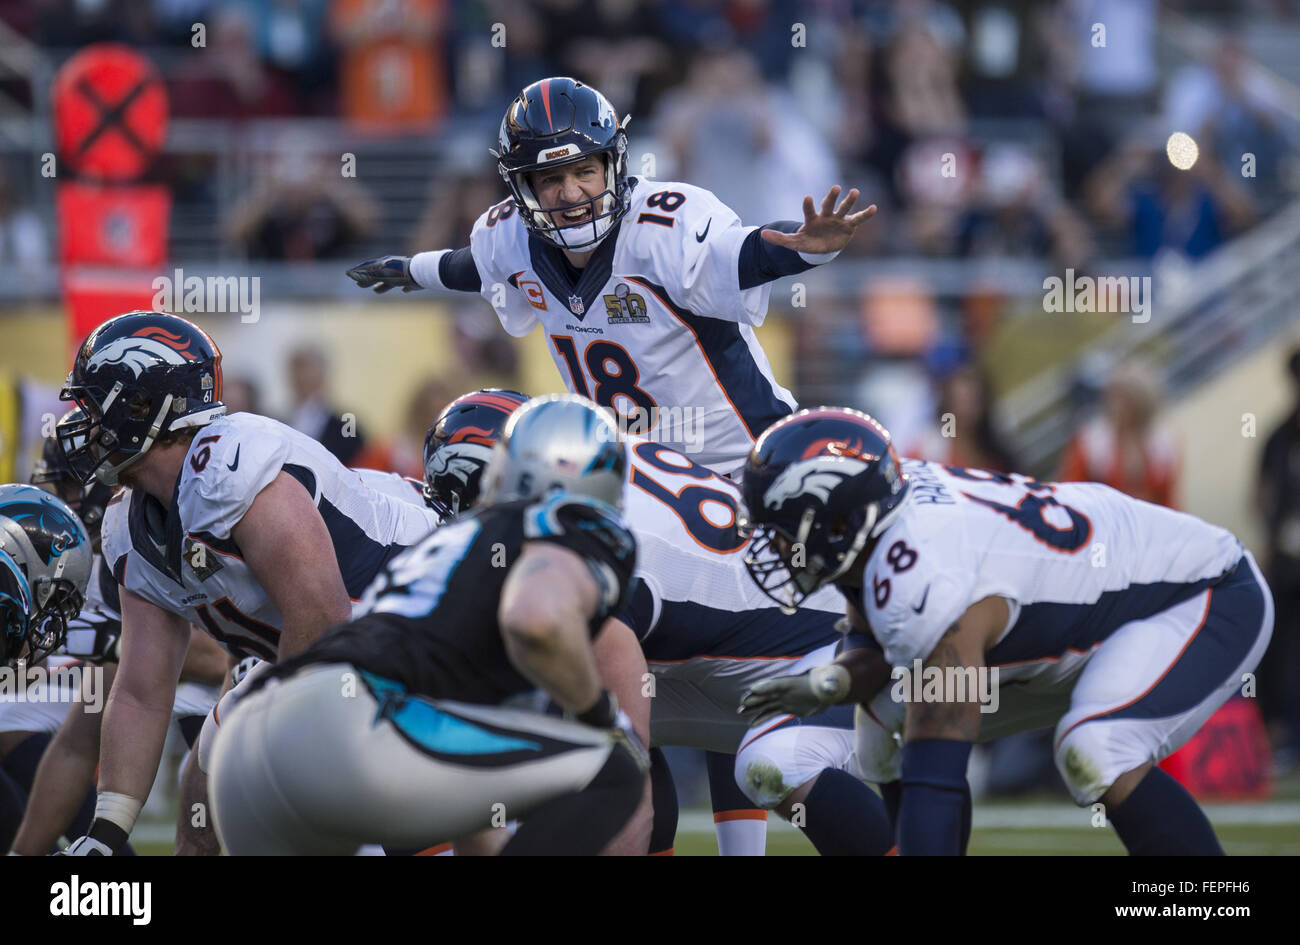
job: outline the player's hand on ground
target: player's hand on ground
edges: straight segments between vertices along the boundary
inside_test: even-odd
[[[410,273],[410,257],[405,256],[389,255],[368,260],[348,270],[346,274],[362,288],[374,287],[374,291],[381,294],[395,287],[402,287],[403,293],[422,288],[413,278]]]
[[[87,836],[83,835],[71,843],[66,849],[56,852],[53,856],[113,856],[113,850],[106,844]]]
[[[794,251],[809,254],[819,254],[837,252],[847,246],[857,227],[875,214],[877,210],[875,203],[854,215],[849,213],[860,196],[858,189],[851,189],[837,209],[835,203],[841,191],[840,185],[832,187],[822,202],[820,211],[816,210],[812,196],[805,196],[803,203],[804,223],[793,235],[765,228],[762,232],[763,239]]]
[[[757,724],[765,719],[778,715],[810,716],[841,700],[846,693],[848,686],[847,672],[841,667],[833,665],[817,667],[802,674],[775,678],[761,681],[743,695],[738,713],[747,717],[751,724]]]

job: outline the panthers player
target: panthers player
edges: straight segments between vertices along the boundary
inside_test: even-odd
[[[756,534],[750,569],[758,584],[788,607],[829,583],[844,591],[855,619],[869,627],[899,677],[891,690],[905,741],[901,751],[900,849],[905,854],[963,853],[971,819],[965,770],[972,742],[1054,724],[1057,767],[1078,804],[1100,803],[1130,854],[1221,854],[1212,826],[1190,794],[1156,765],[1188,740],[1255,667],[1272,635],[1271,595],[1252,558],[1231,533],[1184,514],[1136,500],[1097,483],[1045,483],[1031,478],[921,462],[899,463],[884,427],[857,411],[821,407],[780,421],[761,436],[745,467],[743,493]],[[849,698],[856,670],[832,664],[797,677],[760,683],[745,704],[766,711],[809,712]],[[999,705],[972,698],[971,687],[990,666],[1000,671]],[[859,736],[887,759],[892,746],[879,726],[860,726]],[[764,547],[776,551],[777,563],[760,561]],[[927,683],[907,682],[920,671]]]
[[[62,396],[77,403],[87,419],[57,427],[67,460],[77,478],[127,486],[109,504],[103,523],[103,552],[120,588],[122,615],[121,661],[103,724],[99,799],[91,832],[69,848],[72,854],[107,854],[126,840],[156,772],[179,672],[188,646],[190,623],[202,628],[234,656],[276,660],[302,651],[329,626],[350,618],[354,602],[387,561],[434,529],[437,520],[410,490],[409,501],[371,487],[315,441],[276,421],[244,412],[226,417],[221,397],[221,354],[207,334],[183,318],[158,312],[130,312],[104,322],[81,344]]]
[[[842,597],[830,590],[816,596],[812,611],[784,616],[754,586],[745,572],[743,542],[734,531],[739,492],[733,484],[670,448],[638,438],[629,438],[629,465],[622,495],[626,518],[638,542],[637,586],[616,621],[638,639],[655,678],[650,720],[652,744],[693,746],[710,752],[710,786],[714,799],[720,853],[763,853],[766,821],[736,815],[742,809],[776,810],[787,819],[802,805],[797,821],[821,853],[879,854],[892,848],[892,831],[882,802],[858,779],[851,708],[834,708],[807,720],[789,714],[752,725],[734,711],[743,691],[759,679],[823,663],[834,656],[841,636],[834,624],[843,611]],[[480,390],[457,399],[434,424],[426,441],[426,498],[439,508],[469,509],[477,503],[486,447],[499,437],[518,393]],[[676,825],[675,796],[662,752],[652,751],[656,796],[654,852],[670,850]],[[739,784],[744,792],[737,804],[723,805]],[[864,648],[852,659],[871,660],[873,650]],[[887,668],[875,658],[877,685]]]
[[[874,214],[875,206],[850,214],[859,192],[853,189],[837,208],[840,187],[832,187],[819,208],[806,196],[802,224],[783,220],[760,227],[746,226],[709,192],[688,184],[651,181],[628,176],[626,126],[600,91],[570,78],[556,77],[532,83],[509,105],[499,132],[498,168],[512,195],[480,216],[467,247],[368,260],[348,272],[359,285],[382,292],[397,286],[479,292],[491,303],[507,333],[521,337],[543,324],[553,359],[568,388],[618,412],[625,432],[653,436],[723,475],[738,470],[755,438],[768,424],[794,409],[794,398],[775,378],[753,331],[765,318],[772,281],[829,261],[848,244],[857,226]]]
[[[630,721],[601,686],[591,641],[627,597],[635,563],[635,542],[617,514],[626,457],[611,418],[589,401],[567,395],[532,400],[513,415],[491,461],[485,503],[395,559],[366,593],[366,613],[272,670],[234,709],[214,750],[212,792],[218,831],[231,854],[350,853],[365,841],[411,846],[434,836],[462,836],[490,826],[494,815],[523,818],[504,854],[596,854],[623,828],[642,798],[647,760]],[[574,717],[564,720],[536,711],[537,696],[548,697]]]
[[[41,662],[49,671],[78,661],[50,656],[66,639],[68,621],[76,617],[84,601],[91,568],[90,539],[77,517],[61,500],[29,485],[9,484],[0,487],[0,602],[3,606],[4,631],[0,638],[0,666],[19,672],[23,687],[9,687],[0,698],[0,847],[7,848],[20,824],[39,748],[33,758],[34,739],[52,713],[64,713],[78,694],[72,684],[75,677],[61,673],[34,679],[29,690],[27,668]]]
[[[0,732],[19,724],[27,736],[8,756],[7,764],[20,765],[30,798],[12,847],[18,854],[39,855],[53,849],[57,838],[71,828],[71,836],[79,836],[89,825],[94,806],[93,781],[98,760],[102,702],[115,679],[121,624],[117,585],[103,559],[100,540],[103,514],[113,490],[97,481],[85,486],[73,476],[56,438],[48,438],[32,476],[32,483],[61,498],[84,524],[95,554],[84,607],[68,624],[67,640],[59,654],[102,667],[102,682],[92,699],[47,702],[28,706],[21,719],[9,719],[6,707],[0,704]],[[172,712],[172,725],[191,749],[226,673],[227,656],[209,636],[193,629]],[[85,418],[76,407],[60,420],[70,424]],[[182,837],[192,829],[188,814],[178,822]]]

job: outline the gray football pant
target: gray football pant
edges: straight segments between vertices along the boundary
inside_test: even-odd
[[[415,747],[410,732],[401,733],[391,718],[381,717],[379,703],[349,664],[311,666],[287,679],[275,681],[240,701],[223,725],[213,750],[210,790],[216,827],[226,851],[233,855],[350,855],[364,842],[417,849],[521,817],[555,797],[582,790],[602,770],[616,743],[604,731],[567,720],[526,711],[411,697],[437,709],[437,717],[462,734],[451,756]],[[537,747],[507,754],[513,759],[503,764],[503,753],[474,752],[475,729],[485,732],[488,745],[501,737]]]

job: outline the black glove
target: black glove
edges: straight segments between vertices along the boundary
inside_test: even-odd
[[[389,255],[368,260],[348,270],[347,275],[363,288],[374,287],[374,291],[381,294],[395,287],[402,287],[403,293],[422,288],[410,275],[410,257],[405,256]]]

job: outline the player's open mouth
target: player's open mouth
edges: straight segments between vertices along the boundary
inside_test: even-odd
[[[592,216],[590,206],[585,206],[558,214],[561,222],[561,226],[569,226],[586,222],[590,220]]]

